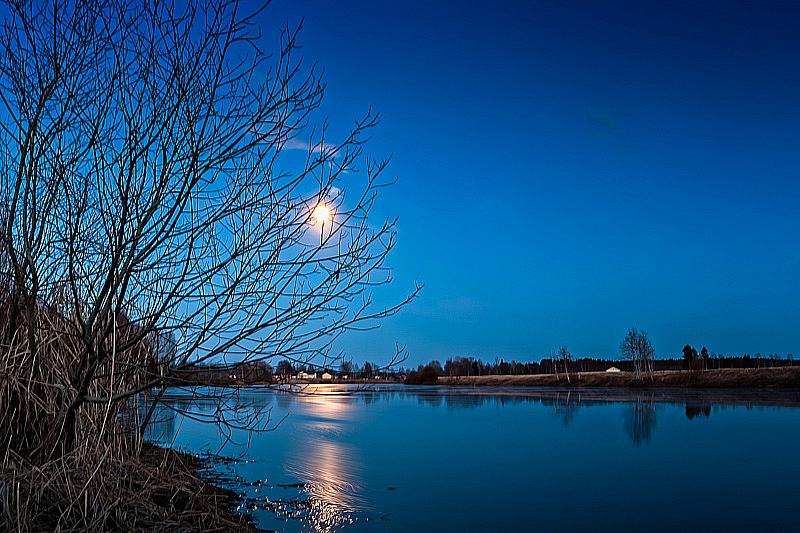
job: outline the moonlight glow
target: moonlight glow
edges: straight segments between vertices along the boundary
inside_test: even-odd
[[[320,225],[328,223],[332,220],[332,214],[329,208],[323,204],[318,204],[314,209],[312,213],[312,217],[315,225]]]

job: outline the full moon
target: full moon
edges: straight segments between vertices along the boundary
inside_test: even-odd
[[[314,218],[314,224],[319,225],[323,224],[332,220],[332,214],[330,210],[327,206],[321,204],[316,206],[312,213],[312,217]]]

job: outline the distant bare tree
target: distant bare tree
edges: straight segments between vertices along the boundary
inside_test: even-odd
[[[343,332],[397,312],[399,305],[374,309],[370,290],[391,279],[383,261],[394,245],[394,219],[375,223],[369,216],[387,162],[362,157],[364,134],[378,122],[372,112],[356,122],[350,132],[334,143],[325,130],[309,127],[310,114],[320,105],[324,88],[315,67],[306,68],[297,54],[297,31],[283,30],[273,54],[266,52],[255,19],[260,11],[245,13],[238,0],[188,2],[186,8],[160,1],[131,4],[109,0],[91,2],[11,0],[0,34],[0,173],[0,248],[8,289],[2,304],[3,349],[23,356],[3,371],[28,378],[24,395],[51,407],[44,418],[68,452],[131,397],[176,382],[179,372],[208,361],[223,365],[274,358],[331,365],[330,344]],[[43,367],[42,356],[57,348],[59,354]],[[292,167],[290,152],[303,157],[299,167]],[[37,448],[53,450],[52,439],[45,439]]]
[[[564,370],[568,383],[571,383],[569,373],[569,368],[571,365],[573,358],[573,356],[566,346],[562,346],[557,350],[556,355],[557,361],[559,362]]]
[[[632,361],[636,378],[640,379],[646,371],[652,375],[652,362],[655,356],[655,352],[649,340],[645,331],[639,331],[635,328],[631,328],[620,345],[621,356]]]

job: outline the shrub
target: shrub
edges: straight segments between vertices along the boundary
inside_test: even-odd
[[[434,385],[438,383],[439,373],[435,367],[430,364],[415,371],[410,372],[403,384],[412,385]]]

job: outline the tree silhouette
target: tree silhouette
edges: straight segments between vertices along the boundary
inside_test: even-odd
[[[640,379],[644,372],[649,372],[652,376],[652,361],[655,356],[654,350],[649,340],[645,331],[639,331],[635,328],[631,328],[620,345],[620,351],[623,358],[632,360],[636,377]]]
[[[370,111],[337,140],[310,124],[311,113],[321,105],[325,86],[314,67],[306,68],[298,54],[297,31],[283,30],[269,51],[254,20],[260,10],[248,14],[238,0],[187,4],[183,9],[169,3],[40,1],[10,3],[0,35],[0,124],[0,255],[8,287],[0,311],[1,338],[11,353],[20,354],[6,370],[18,379],[9,382],[8,395],[30,400],[25,407],[42,410],[35,423],[46,429],[29,444],[38,451],[72,450],[121,405],[145,392],[179,383],[181,374],[200,364],[232,365],[271,358],[330,366],[330,347],[340,333],[394,313],[399,307],[375,308],[371,296],[372,287],[390,281],[384,261],[394,244],[394,220],[374,221],[369,215],[387,162],[363,156],[362,149],[367,131],[378,123]],[[4,443],[22,418],[1,430]],[[289,151],[302,157],[298,165],[287,163]],[[340,177],[360,171],[345,187]],[[158,340],[175,339],[168,350]],[[320,205],[328,215],[322,219],[316,214]]]
[[[685,370],[690,370],[692,367],[692,362],[694,349],[690,345],[686,344],[683,349],[683,361],[684,361],[683,365]]]

